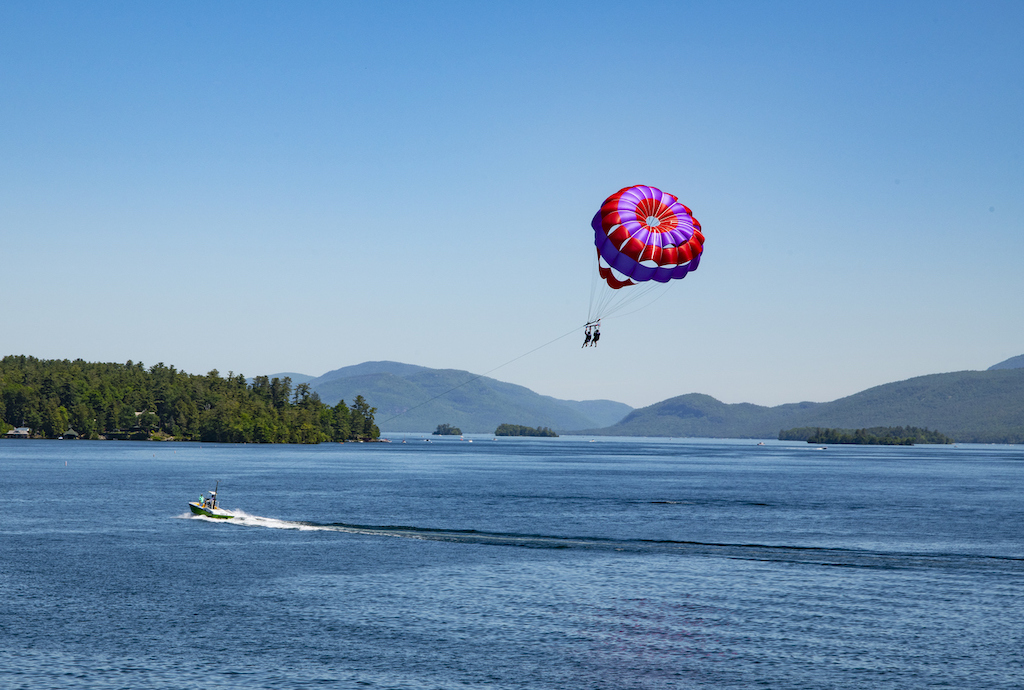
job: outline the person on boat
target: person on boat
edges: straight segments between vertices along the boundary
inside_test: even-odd
[[[591,328],[590,326],[587,326],[585,330],[585,341],[581,347],[585,347],[589,345],[592,339]]]

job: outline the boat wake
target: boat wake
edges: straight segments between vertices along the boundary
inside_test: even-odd
[[[783,545],[713,543],[676,540],[616,539],[596,537],[579,537],[441,529],[409,526],[381,526],[284,520],[248,514],[239,510],[231,510],[236,519],[226,521],[186,513],[178,517],[202,520],[215,524],[303,531],[335,532],[356,535],[496,546],[549,549],[577,549],[634,553],[655,553],[683,556],[705,556],[745,560],[783,562],[839,567],[896,569],[943,568],[992,571],[1005,570],[1019,573],[1024,565],[1024,558],[969,554],[892,552],[858,549],[811,547]]]

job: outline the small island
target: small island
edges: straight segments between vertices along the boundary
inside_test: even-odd
[[[518,425],[503,423],[496,428],[495,436],[519,436],[542,437],[557,437],[558,435],[551,429],[547,427],[540,427],[536,428]]]
[[[432,435],[456,435],[461,436],[463,433],[460,428],[447,424],[439,424],[434,432],[432,432]]]
[[[939,432],[915,427],[876,427],[852,430],[848,429],[808,427],[780,430],[778,440],[793,440],[819,444],[901,445],[930,444],[954,444],[953,439]]]

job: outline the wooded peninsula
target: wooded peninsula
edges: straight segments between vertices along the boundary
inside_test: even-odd
[[[333,407],[324,404],[305,382],[293,387],[289,376],[282,379],[257,376],[250,383],[244,375],[231,372],[224,378],[216,369],[205,375],[192,375],[160,363],[147,368],[140,363],[91,363],[80,360],[43,360],[22,355],[0,358],[0,436],[20,426],[28,437],[275,443],[311,443],[378,439],[380,432],[374,421],[375,410],[359,394],[350,408],[343,400]]]
[[[954,444],[953,439],[937,431],[912,427],[877,427],[858,429],[843,429],[812,427],[798,428],[780,431],[778,439],[804,441],[809,443],[828,444],[906,445],[925,444]]]

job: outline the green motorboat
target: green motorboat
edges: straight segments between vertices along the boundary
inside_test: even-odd
[[[199,502],[189,502],[190,509],[193,514],[220,519],[230,519],[236,516],[217,506],[218,498],[219,481],[218,480],[215,490],[211,492],[209,498],[201,496]]]

